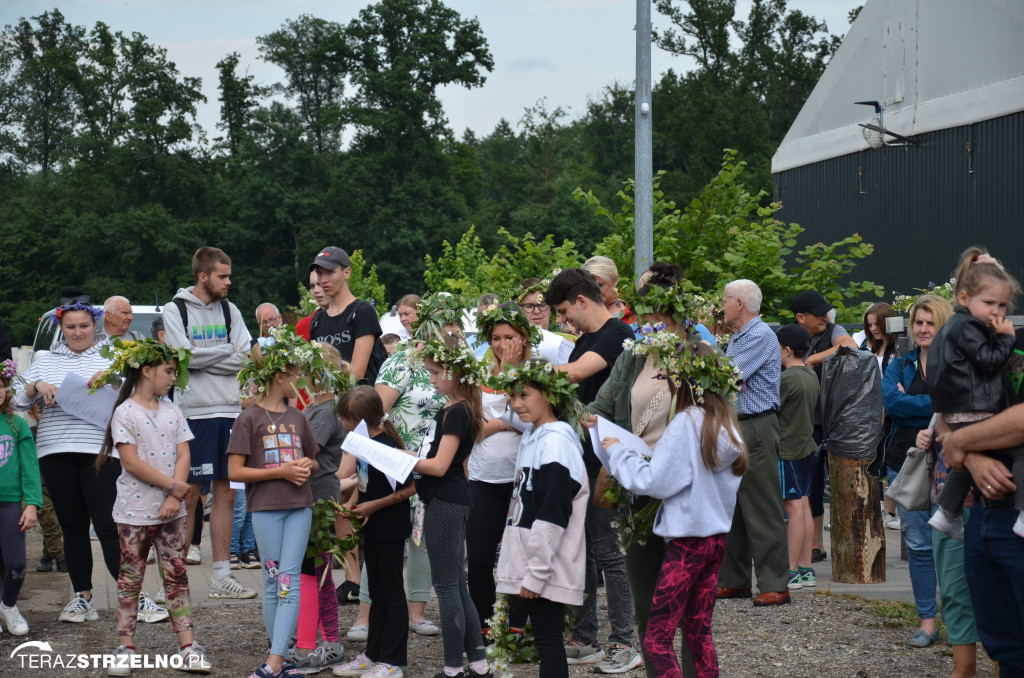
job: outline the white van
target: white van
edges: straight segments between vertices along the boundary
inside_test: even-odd
[[[32,347],[32,362],[42,352],[51,350],[63,337],[59,326],[52,322],[54,312],[52,308],[40,317]],[[130,330],[138,332],[149,338],[153,321],[162,315],[162,307],[154,306],[132,305],[133,319],[130,326]],[[97,321],[98,329],[102,329],[102,317]]]

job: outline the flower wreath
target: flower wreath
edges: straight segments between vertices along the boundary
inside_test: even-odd
[[[408,352],[407,359],[408,363],[415,367],[422,367],[424,362],[428,358],[440,364],[444,369],[444,377],[449,380],[455,371],[461,372],[460,382],[482,386],[486,379],[486,367],[476,359],[464,341],[455,335],[446,335],[456,340],[449,340],[444,336],[438,335],[427,339]]]
[[[686,386],[690,387],[695,403],[703,403],[705,392],[716,393],[733,404],[743,385],[742,374],[733,360],[717,350],[706,341],[686,342],[678,335],[665,329],[664,322],[653,326],[647,325],[640,328],[641,338],[628,339],[623,342],[624,349],[637,356],[653,356],[657,366],[666,372],[666,377],[676,389]],[[697,354],[700,344],[710,349],[702,355]]]
[[[446,325],[455,324],[462,328],[465,305],[462,297],[445,292],[441,292],[423,299],[417,305],[417,321],[412,324],[411,331],[413,338],[420,340],[426,340],[444,334]]]
[[[0,380],[2,380],[5,385],[9,385],[11,381],[17,374],[17,368],[15,362],[9,358],[2,361],[2,371],[0,371]]]
[[[90,313],[95,322],[104,314],[104,310],[100,307],[92,306],[87,300],[83,302],[81,299],[76,299],[69,303],[55,307],[50,319],[54,325],[59,325],[63,314],[70,311],[84,311]]]
[[[488,386],[497,391],[521,393],[526,387],[533,385],[542,391],[546,400],[550,403],[557,418],[571,425],[582,438],[587,435],[579,421],[589,416],[586,409],[576,395],[577,385],[569,381],[568,373],[556,370],[550,362],[542,359],[529,359],[517,365],[507,367],[496,375],[488,379]]]
[[[516,299],[517,305],[527,295],[535,292],[539,293],[538,303],[543,303],[545,294],[551,282],[550,278],[540,280],[532,285],[521,287],[508,296]],[[560,272],[560,269],[555,269],[555,275]]]
[[[303,373],[296,384],[297,388],[319,393],[351,389],[353,382],[351,375],[324,358],[319,342],[308,342],[290,327],[271,327],[268,337],[260,337],[257,341],[263,357],[263,367],[258,367],[250,354],[245,360],[237,378],[241,385],[241,398],[251,398],[265,392],[267,383],[279,372],[283,372],[293,365],[299,367]]]
[[[705,297],[692,291],[693,286],[685,280],[670,287],[664,287],[654,284],[647,285],[645,294],[641,296],[638,292],[629,295],[628,303],[637,316],[659,313],[672,317],[680,326],[689,330],[705,319],[712,317],[713,310],[712,303]]]
[[[99,349],[99,355],[113,360],[112,364],[95,380],[90,388],[90,393],[100,386],[106,384],[118,386],[129,369],[138,369],[142,366],[176,362],[176,387],[182,390],[186,389],[189,379],[189,365],[192,353],[189,348],[171,346],[159,343],[149,338],[123,341],[118,337],[114,337],[110,343],[103,344]]]
[[[541,338],[540,329],[530,324],[529,320],[524,312],[515,302],[505,302],[500,304],[492,304],[486,308],[482,314],[478,316],[477,321],[478,337],[485,339],[489,344],[489,338],[492,334],[495,326],[501,323],[509,324],[516,331],[527,336],[529,343],[533,346],[539,345]]]

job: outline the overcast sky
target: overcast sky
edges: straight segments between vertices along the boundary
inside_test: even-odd
[[[459,135],[468,127],[482,136],[489,134],[502,117],[516,123],[525,109],[546,97],[549,110],[561,105],[573,118],[584,111],[588,98],[598,98],[604,87],[615,82],[629,85],[635,80],[635,0],[447,0],[446,4],[464,16],[478,18],[496,64],[482,89],[449,88],[441,94],[452,129]],[[216,64],[228,52],[239,51],[242,65],[263,85],[281,81],[281,69],[259,60],[254,37],[279,29],[284,21],[304,13],[345,24],[370,2],[366,0],[71,0],[57,3],[38,0],[0,0],[0,23],[5,24],[58,7],[69,22],[90,28],[99,20],[124,33],[139,32],[166,49],[182,75],[201,77],[208,102],[199,106],[197,118],[212,137],[220,135],[214,127],[219,117]],[[848,30],[847,13],[858,0],[790,0],[789,6],[826,21],[831,33],[843,35]],[[691,64],[652,47],[652,69],[655,81],[665,70],[687,71]],[[738,0],[737,16],[745,20],[751,2]],[[667,22],[654,11],[655,27]]]

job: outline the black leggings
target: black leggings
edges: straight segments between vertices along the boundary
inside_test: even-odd
[[[568,678],[567,662],[563,642],[563,627],[564,605],[544,598],[537,598],[528,600],[519,598],[519,600],[528,612],[533,624],[534,639],[540,662],[539,678]]]
[[[23,510],[20,502],[2,502],[0,506],[0,554],[2,554],[3,571],[2,590],[0,594],[0,600],[7,607],[15,606],[24,581],[27,562],[25,538],[19,527],[19,523]]]
[[[91,522],[99,539],[106,567],[112,578],[117,580],[120,563],[120,545],[112,511],[116,497],[116,481],[122,470],[119,460],[110,457],[97,471],[95,467],[96,455],[85,453],[57,453],[43,456],[39,460],[40,470],[50,493],[63,534],[64,551],[73,590],[77,592],[92,590],[93,559],[89,531]]]
[[[466,526],[466,541],[468,565],[468,584],[469,592],[482,624],[492,616],[495,599],[495,588],[494,569],[497,558],[497,549],[504,530],[514,483],[493,483],[471,480],[469,484],[472,493],[473,505]]]

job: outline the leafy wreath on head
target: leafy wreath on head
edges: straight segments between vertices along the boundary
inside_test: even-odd
[[[523,286],[517,289],[513,295],[516,300],[517,304],[528,295],[535,292],[540,294],[537,303],[544,303],[544,296],[551,281],[549,277],[527,286]],[[561,269],[555,269],[552,277],[561,272]]]
[[[103,344],[99,349],[99,355],[114,361],[91,385],[90,394],[104,384],[119,386],[129,369],[139,369],[143,366],[176,362],[176,387],[181,390],[186,390],[189,379],[189,366],[192,354],[189,348],[171,346],[159,343],[149,338],[138,340],[123,340],[117,336],[109,343]]]
[[[319,342],[309,342],[294,332],[294,327],[271,327],[268,337],[260,337],[257,341],[263,360],[262,366],[257,365],[251,353],[247,356],[237,377],[241,385],[242,398],[252,398],[266,392],[266,386],[275,374],[286,371],[292,365],[303,371],[296,384],[298,389],[306,389],[313,393],[340,392],[353,388],[355,384],[353,377],[344,369],[325,359]]]
[[[9,358],[2,361],[2,371],[0,371],[0,380],[2,380],[5,385],[9,385],[11,381],[17,374],[17,368],[15,362]]]
[[[659,313],[672,318],[680,326],[688,330],[713,315],[713,303],[706,297],[695,292],[695,287],[688,281],[682,280],[669,287],[649,283],[643,289],[645,293],[635,292],[628,295],[627,302],[637,316]]]
[[[411,325],[411,334],[415,340],[425,340],[446,334],[444,327],[453,324],[457,325],[461,332],[466,305],[463,297],[445,292],[441,292],[422,299],[417,305],[417,320]]]
[[[477,319],[478,336],[488,341],[496,325],[503,323],[507,324],[521,334],[525,335],[532,346],[538,345],[541,339],[540,329],[530,323],[525,313],[517,304],[509,301],[498,304],[490,304]]]
[[[571,425],[580,436],[584,437],[586,433],[580,421],[588,416],[588,412],[577,396],[577,384],[571,383],[567,372],[559,371],[547,360],[536,358],[531,358],[517,365],[507,367],[497,374],[488,378],[487,385],[494,390],[508,393],[513,392],[521,394],[526,387],[533,386],[539,389],[553,408],[556,418]]]
[[[703,404],[705,392],[715,393],[734,404],[737,395],[743,388],[743,378],[740,370],[733,360],[705,341],[691,342],[685,341],[678,334],[668,331],[664,323],[640,327],[640,337],[623,341],[623,348],[637,356],[652,356],[657,366],[665,372],[664,378],[668,379],[674,388],[689,387],[692,393],[694,402]],[[700,356],[697,347],[702,345],[711,350],[704,350]]]
[[[451,379],[455,371],[461,372],[460,382],[482,386],[487,379],[486,368],[482,363],[476,359],[463,339],[457,335],[436,335],[424,340],[408,353],[407,360],[409,364],[415,367],[423,367],[424,362],[428,358],[441,365],[444,371],[443,375],[445,379]]]

